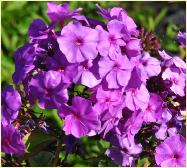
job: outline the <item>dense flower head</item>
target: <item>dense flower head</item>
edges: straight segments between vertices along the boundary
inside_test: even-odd
[[[47,5],[47,14],[51,22],[48,26],[40,19],[34,19],[28,30],[29,42],[16,50],[14,54],[15,58],[15,71],[12,77],[14,83],[19,90],[19,92],[14,89],[13,86],[7,86],[2,92],[2,151],[9,154],[20,154],[24,152],[25,146],[21,139],[20,133],[26,126],[32,117],[32,108],[36,103],[42,110],[42,114],[44,109],[55,109],[59,118],[63,120],[62,133],[64,134],[63,141],[66,146],[64,151],[73,153],[76,145],[81,137],[90,136],[108,141],[110,145],[105,154],[114,161],[115,164],[123,166],[135,166],[139,159],[148,155],[155,158],[154,165],[161,166],[185,166],[185,153],[183,149],[185,148],[185,129],[186,91],[186,63],[178,56],[171,56],[163,50],[161,52],[158,41],[153,34],[140,32],[135,22],[128,14],[125,10],[119,7],[114,7],[110,9],[105,9],[97,4],[98,12],[105,19],[106,23],[80,14],[81,8],[70,11],[69,3],[59,4],[50,1]],[[49,133],[55,130],[50,128],[50,124],[42,120],[44,133]],[[181,31],[178,35],[178,41],[185,47],[185,36]],[[146,49],[145,43],[151,39],[151,47]],[[27,124],[20,120],[26,116],[26,113],[29,117],[25,119]],[[32,126],[31,131],[37,128]],[[155,42],[155,49],[152,42]],[[37,123],[33,121],[32,125]],[[47,130],[49,126],[50,131]]]

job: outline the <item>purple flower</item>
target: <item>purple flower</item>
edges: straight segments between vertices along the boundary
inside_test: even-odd
[[[157,94],[151,93],[150,92],[150,97],[149,102],[146,108],[143,112],[144,116],[143,118],[145,122],[156,122],[161,116],[161,111],[163,103],[162,99]]]
[[[59,72],[60,74],[61,72],[63,82],[67,84],[71,84],[76,76],[77,76],[78,72],[78,64],[75,64],[69,63],[64,55],[60,50],[56,50],[53,56],[54,57],[47,57],[47,58],[45,62],[46,65],[48,70],[54,70]]]
[[[121,120],[118,126],[119,130],[122,130],[120,131],[121,133],[119,134],[125,134],[125,133],[127,134],[129,139],[132,139],[130,138],[135,136],[134,135],[138,133],[141,128],[143,121],[143,116],[141,112],[139,110],[137,111],[132,112],[127,110],[126,107],[123,111],[123,115],[125,119],[126,120]],[[130,115],[129,117],[128,114],[130,112],[132,113]]]
[[[86,86],[90,88],[92,88],[99,84],[101,81],[101,80],[97,71],[98,68],[95,66],[97,66],[95,60],[97,59],[95,59],[93,63],[93,60],[91,60],[85,61],[79,64],[78,67],[78,71],[76,77],[75,75],[73,81],[76,83],[78,83]]]
[[[157,164],[158,165],[164,167],[185,167],[186,165],[186,149],[185,138],[179,134],[168,138],[162,143],[156,147],[155,159]]]
[[[125,46],[125,43],[122,38],[128,35],[126,34],[125,29],[126,28],[122,23],[116,20],[111,20],[107,25],[108,32],[104,30],[101,26],[97,26],[96,29],[99,33],[99,42],[97,48],[101,56],[107,56],[109,55],[110,57],[114,55],[116,52],[120,52],[120,46]]]
[[[61,35],[57,40],[59,44],[60,49],[62,52],[66,57],[68,61],[68,62],[73,63],[82,62],[89,59],[93,59],[97,56],[98,52],[96,48],[97,47],[98,39],[98,35],[97,31],[88,27],[84,26],[83,26],[78,22],[71,22],[61,30]]]
[[[123,8],[115,7],[111,9],[110,12],[110,16],[114,19],[116,19],[120,21],[126,26],[129,33],[135,35],[138,33],[137,28],[136,30],[137,26],[134,21]]]
[[[162,66],[166,67],[167,68],[177,68],[180,72],[185,73],[186,73],[186,64],[180,57],[176,56],[172,56],[168,55],[163,49],[163,51],[159,51],[158,50],[159,54],[163,60],[162,62]]]
[[[111,20],[115,19],[119,21],[124,24],[127,28],[128,32],[131,34],[136,34],[139,32],[136,29],[137,27],[135,23],[131,17],[130,16],[129,17],[127,13],[123,8],[115,7],[111,9],[107,9],[107,10],[101,7],[97,4],[96,3],[97,8],[101,11],[98,12],[101,16],[110,21]]]
[[[100,4],[96,4],[97,9],[98,9],[100,10],[96,12],[104,18],[108,20],[110,20],[111,19],[110,12],[111,9],[109,8],[110,9],[105,9],[100,6],[98,5]]]
[[[15,90],[14,90],[13,86],[10,85],[6,87],[5,88],[2,92],[1,99],[2,97],[1,101],[2,105],[1,109],[2,111],[2,122],[4,125],[11,124],[11,122],[15,120],[17,118],[19,111],[20,108],[22,104],[20,94]]]
[[[131,64],[126,55],[122,55],[118,54],[118,55],[113,56],[113,58],[109,57],[101,57],[101,58],[99,62],[99,73],[101,78],[107,77],[106,78],[106,80],[108,84],[108,88],[114,88],[116,89],[123,86],[123,87],[127,86],[129,80],[131,75]]]
[[[103,136],[104,138],[106,134],[117,125],[119,121],[122,117],[122,107],[120,106],[116,106],[118,107],[113,107],[109,109],[109,110],[102,113],[101,116],[101,130],[100,128],[99,133],[103,132],[104,133]]]
[[[53,2],[48,2],[47,5],[48,6],[47,13],[48,17],[50,18],[53,23],[62,22],[62,24],[64,20],[70,18],[74,17],[75,16],[80,15],[79,12],[83,9],[79,8],[73,11],[70,11],[69,7],[70,8],[68,3],[64,3],[59,5]]]
[[[185,86],[185,76],[180,74],[176,72],[171,71],[171,70],[172,69],[168,68],[163,72],[162,77],[165,81],[166,79],[170,80],[172,82],[172,86],[170,88],[174,93],[180,96],[184,96],[185,94],[185,90],[184,92]]]
[[[21,139],[20,133],[11,125],[5,125],[7,126],[2,125],[1,130],[2,131],[1,134],[2,137],[1,142],[2,151],[8,154],[20,154],[24,153],[25,147],[25,145]]]
[[[75,96],[72,101],[72,106],[62,105],[62,106],[58,112],[59,116],[63,118],[65,117],[63,130],[67,133],[65,134],[71,134],[76,137],[79,138],[88,135],[88,133],[92,130],[96,130],[98,126],[98,117],[97,113],[93,110],[92,106],[91,101],[90,101],[78,96]]]
[[[142,47],[141,46],[141,40],[139,39],[133,38],[131,39],[127,42],[127,43],[125,47],[125,51],[126,51],[129,57],[135,57],[141,54]]]
[[[46,39],[48,38],[48,34],[46,33],[48,33],[48,29],[45,23],[40,19],[34,19],[29,28],[28,34],[31,39]]]
[[[121,90],[103,90],[102,86],[100,86],[97,90],[96,96],[97,102],[94,107],[96,108],[94,109],[98,109],[96,110],[100,112],[98,113],[101,113],[105,111],[106,110],[108,110],[113,107],[120,106],[118,105],[122,104],[123,100],[123,91]]]
[[[133,111],[136,110],[140,109],[145,110],[148,104],[150,96],[148,91],[145,85],[143,84],[138,88],[131,88],[126,91],[125,101],[126,105],[129,109]]]
[[[120,148],[112,147],[113,148],[109,148],[106,152],[107,156],[111,158],[114,162],[115,163],[118,165],[125,166],[131,166],[133,165],[135,160],[134,161],[134,157],[130,155],[127,153],[126,153],[122,150]]]
[[[38,103],[40,108],[45,109],[54,109],[60,106],[62,105],[60,104],[66,103],[68,99],[68,95],[66,87],[68,86],[64,85],[62,80],[61,73],[57,71],[49,70],[51,71],[45,72],[40,72],[34,76],[29,84],[30,93],[33,100],[34,98],[34,100],[38,99],[39,101]]]
[[[134,65],[136,67],[137,71],[140,76],[142,81],[146,81],[149,78],[153,76],[157,76],[161,71],[160,61],[155,58],[151,57],[148,52],[143,52],[143,54],[136,57],[132,57],[131,60],[132,65]]]
[[[186,32],[179,32],[177,36],[178,41],[180,42],[183,47],[186,47]]]
[[[14,54],[15,58],[15,71],[12,77],[15,84],[18,84],[24,80],[30,71],[34,69],[34,60],[36,55],[35,48],[33,45],[29,44],[25,44],[24,46],[16,50]]]
[[[157,139],[164,140],[167,136],[168,134],[169,136],[170,137],[177,134],[178,132],[176,127],[170,127],[169,129],[168,125],[172,124],[171,123],[169,124],[170,123],[165,124],[167,123],[162,123],[159,129],[155,134]]]

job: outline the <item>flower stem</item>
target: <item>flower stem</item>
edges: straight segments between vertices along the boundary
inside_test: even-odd
[[[57,145],[54,161],[53,159],[53,163],[52,166],[55,167],[57,166],[59,158],[59,156],[61,149],[62,142],[61,141],[57,141]]]

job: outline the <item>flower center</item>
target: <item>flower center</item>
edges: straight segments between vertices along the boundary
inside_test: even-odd
[[[115,43],[116,41],[115,36],[114,35],[110,35],[109,37],[109,41],[112,43]]]
[[[175,77],[173,80],[173,83],[177,85],[178,83],[178,81]]]
[[[74,113],[74,117],[77,119],[80,119],[81,117],[79,112],[75,112],[77,113]]]
[[[85,71],[89,69],[87,68],[89,68],[87,64],[83,65],[83,68]]]
[[[176,159],[174,160],[179,159],[179,155],[178,154],[174,154],[173,157],[173,159]]]
[[[134,90],[133,87],[131,90],[132,96],[135,96],[137,92],[135,88]]]
[[[116,71],[120,69],[120,64],[117,62],[115,62],[113,66],[113,69]]]
[[[76,40],[76,44],[77,46],[81,46],[83,43],[83,39],[80,37],[79,36]]]
[[[152,110],[151,105],[150,107],[149,103],[146,109],[146,111],[151,112]]]
[[[64,67],[60,67],[59,71],[60,70],[62,72],[64,72],[65,68]]]
[[[105,100],[106,103],[109,103],[110,102],[110,98],[107,97]]]

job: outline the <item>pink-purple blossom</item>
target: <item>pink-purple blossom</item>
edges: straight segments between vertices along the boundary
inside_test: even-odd
[[[84,26],[77,22],[70,22],[67,26],[63,27],[62,32],[61,30],[61,35],[57,40],[59,44],[60,49],[62,52],[66,57],[68,61],[68,62],[73,63],[82,62],[90,59],[94,59],[97,56],[98,52],[96,48],[97,47],[98,39],[98,32],[95,30],[91,28]]]
[[[85,99],[77,96],[73,98],[72,102],[72,106],[63,105],[60,109],[58,113],[61,117],[65,117],[64,121],[64,125],[63,129],[66,133],[67,134],[71,134],[78,138],[88,135],[88,133],[92,130],[96,130],[99,125],[98,121],[98,117],[97,113],[93,110],[92,106],[91,101]]]
[[[2,125],[1,128],[2,128],[1,131],[1,135],[2,139],[1,144],[2,145],[1,148],[3,152],[10,154],[23,154],[25,150],[25,145],[22,140],[20,134],[18,130],[16,129],[11,125]]]
[[[19,111],[20,108],[22,104],[21,97],[18,91],[15,90],[12,85],[8,85],[10,86],[5,87],[3,91],[2,90],[1,99],[2,107],[1,105],[2,115],[2,122],[4,125],[11,124],[11,122],[15,120],[17,118]]]
[[[107,25],[107,27],[108,31],[105,31],[101,26],[97,26],[96,29],[99,33],[99,42],[97,48],[100,54],[100,55],[104,56],[108,56],[109,55],[110,57],[114,55],[116,52],[120,52],[120,48],[121,46],[125,46],[125,43],[123,39],[124,38],[127,36],[126,27],[120,22],[116,20],[111,20]]]
[[[186,165],[186,150],[185,139],[183,136],[179,135],[175,135],[175,136],[170,137],[165,140],[164,142],[157,146],[155,155],[155,159],[158,166],[159,165],[163,167],[185,167]]]
[[[131,64],[129,60],[126,55],[116,54],[111,58],[112,57],[101,57],[101,58],[98,64],[99,64],[99,73],[101,78],[103,78],[105,77],[108,84],[108,88],[113,88],[117,89],[118,88],[127,86],[129,80],[130,80],[131,73],[132,67],[131,69]]]

